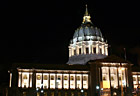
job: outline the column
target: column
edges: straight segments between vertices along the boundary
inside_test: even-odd
[[[18,81],[18,87],[21,87],[21,72],[18,72],[19,76]]]
[[[108,70],[109,70],[109,75],[110,87],[110,93],[112,96],[111,87],[112,89],[111,82],[111,77],[110,66]]]
[[[81,74],[81,89],[83,89],[83,74]]]
[[[119,71],[118,73],[119,68],[117,66],[117,72],[118,84],[118,89],[120,87],[119,80]]]
[[[99,46],[100,45],[96,44],[96,54],[99,54]]]
[[[33,88],[36,88],[36,73],[37,72],[33,71],[32,80],[32,84]]]
[[[71,57],[71,48],[69,48],[69,57]]]
[[[12,73],[10,73],[10,78],[9,87],[11,87],[12,79]]]
[[[70,89],[70,72],[69,74],[68,78],[69,76],[69,82],[68,80],[69,84],[69,88],[67,89]]]
[[[30,73],[29,75],[30,81],[30,88],[32,88],[32,74],[34,73]]]
[[[23,83],[22,76],[23,75],[21,71],[21,88],[22,86],[22,81]]]
[[[102,54],[104,55],[105,54],[104,49],[104,45],[102,45]]]

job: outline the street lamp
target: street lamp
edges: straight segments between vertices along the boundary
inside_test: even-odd
[[[123,96],[123,87],[122,80],[123,76],[122,78],[123,75],[123,72],[124,68],[120,68],[121,74],[121,96]]]

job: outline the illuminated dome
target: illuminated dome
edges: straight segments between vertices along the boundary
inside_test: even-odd
[[[72,41],[71,39],[71,43],[73,43],[83,41],[92,41],[90,40],[95,41],[99,41],[103,42],[104,40],[104,38],[103,37],[100,29],[96,27],[94,27],[92,22],[90,21],[84,21],[81,25],[75,32]]]
[[[108,54],[108,44],[105,42],[100,29],[94,26],[90,19],[91,18],[89,14],[88,15],[88,10],[86,5],[86,9],[85,14],[83,18],[83,21],[80,27],[78,28],[77,29],[74,34],[72,40],[70,41],[69,50],[69,62],[68,60],[67,64],[85,64],[90,60],[101,59],[105,58]]]

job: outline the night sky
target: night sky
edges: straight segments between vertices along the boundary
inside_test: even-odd
[[[64,0],[50,1],[46,0],[46,2],[40,1],[23,1],[25,2],[20,1],[16,2],[15,1],[9,2],[4,0],[0,1],[1,15],[1,19],[0,24],[1,22],[0,47],[1,47],[0,54],[1,59],[0,70],[1,74],[6,74],[8,69],[12,63],[36,63],[59,64],[65,64],[68,60],[68,47],[70,39],[72,39],[75,30],[81,25],[83,16],[85,11],[85,5],[88,4],[88,9],[91,16],[91,19],[94,25],[101,29],[103,35],[107,40],[110,46],[109,54],[114,54],[123,58],[124,58],[124,47],[126,50],[127,60],[131,61],[135,65],[140,64],[140,16],[139,12],[140,8],[139,3],[135,1],[131,2],[127,0],[94,0],[90,1],[82,0],[74,0],[76,1],[68,0]]]

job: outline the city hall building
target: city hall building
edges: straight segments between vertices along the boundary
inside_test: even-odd
[[[70,45],[68,46],[69,50],[69,59],[67,63],[68,64],[44,64],[22,63],[17,63],[13,64],[11,69],[9,70],[10,78],[8,94],[8,96],[132,96],[132,92],[137,88],[140,83],[140,71],[138,67],[137,70],[132,70],[132,64],[130,62],[123,59],[114,55],[108,56],[108,45],[106,41],[103,37],[100,29],[94,26],[91,20],[89,19],[91,18],[86,7],[86,9],[81,26],[75,30],[73,37],[70,41]]]

